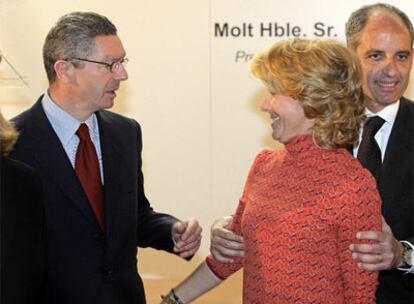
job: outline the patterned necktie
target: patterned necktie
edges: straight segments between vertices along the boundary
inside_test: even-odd
[[[357,158],[365,168],[369,170],[378,182],[379,173],[382,163],[381,155],[381,151],[374,137],[375,135],[385,122],[381,117],[377,116],[373,116],[368,119],[365,124],[363,130],[362,139],[358,151]]]
[[[76,133],[80,139],[76,155],[75,166],[75,170],[86,195],[89,201],[91,207],[102,230],[104,230],[104,198],[103,187],[101,181],[99,163],[95,147],[90,137],[88,128],[86,124],[82,123]]]

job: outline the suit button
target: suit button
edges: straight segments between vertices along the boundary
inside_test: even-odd
[[[102,269],[103,271],[104,276],[109,277],[111,277],[113,273],[111,269],[106,267],[105,267]]]

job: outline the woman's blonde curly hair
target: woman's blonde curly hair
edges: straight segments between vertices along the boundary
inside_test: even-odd
[[[296,38],[278,42],[268,50],[257,55],[252,61],[251,70],[254,75],[263,81],[270,92],[289,96],[299,101],[304,109],[305,116],[310,119],[314,119],[314,125],[312,131],[316,144],[324,148],[335,148],[348,146],[356,144],[359,138],[360,127],[365,118],[363,96],[361,85],[361,72],[359,61],[354,52],[348,49],[342,44],[334,40],[300,39]]]
[[[18,133],[11,123],[6,120],[2,115],[0,112],[0,157],[4,157],[8,156],[18,138]]]

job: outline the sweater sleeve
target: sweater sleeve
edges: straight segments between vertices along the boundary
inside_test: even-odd
[[[351,243],[360,243],[356,238],[357,231],[381,230],[381,203],[374,178],[364,170],[364,174],[360,175],[347,184],[339,188],[337,194],[337,206],[340,206],[336,219],[336,223],[338,226],[338,249],[340,260],[344,287],[347,303],[357,304],[358,303],[375,303],[375,293],[378,282],[378,272],[362,270],[357,267],[357,262],[352,259],[352,254],[348,248]]]
[[[256,172],[261,168],[262,164],[266,162],[267,157],[272,153],[266,149],[260,153],[256,157],[254,162],[250,169],[244,189],[243,194],[240,200],[232,221],[230,225],[229,229],[235,233],[235,234],[243,236],[243,231],[241,223],[246,204],[248,203],[248,197],[252,187],[254,187],[254,181]],[[244,261],[243,257],[239,257],[233,258],[234,262],[232,263],[221,263],[216,260],[210,255],[206,260],[207,264],[213,273],[218,277],[223,280],[243,267],[243,263]]]
[[[206,259],[207,264],[211,270],[216,276],[222,280],[226,279],[226,278],[237,271],[242,268],[243,264],[243,257],[235,257],[233,263],[221,263],[216,260],[210,255]],[[241,220],[243,213],[245,204],[241,198],[240,200],[237,209],[230,226],[229,229],[238,235],[242,235],[241,230]]]

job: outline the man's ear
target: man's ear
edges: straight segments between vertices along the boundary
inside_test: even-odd
[[[55,62],[54,67],[56,74],[57,79],[66,84],[71,82],[74,76],[75,68],[71,62],[66,60],[59,60]]]

